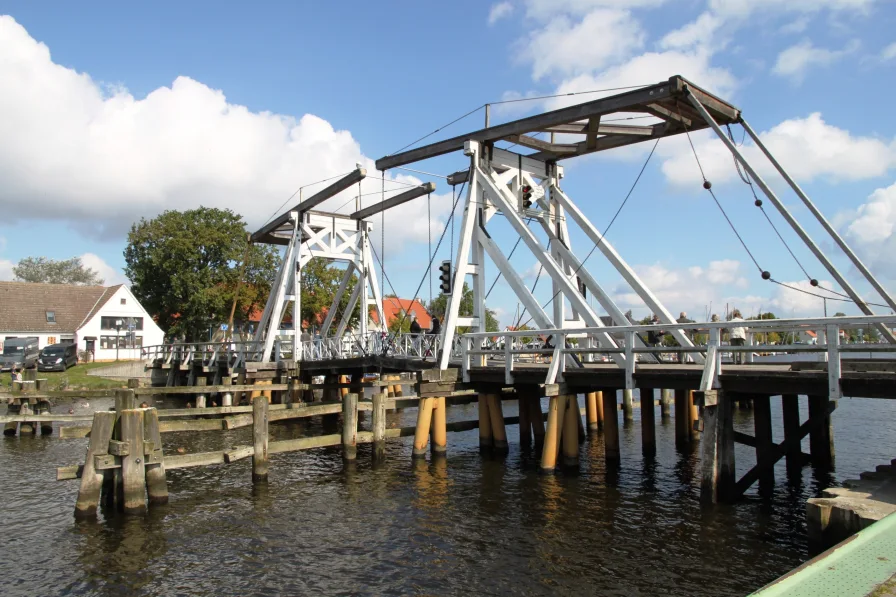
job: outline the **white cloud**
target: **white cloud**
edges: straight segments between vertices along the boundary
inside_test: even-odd
[[[791,33],[795,34],[804,32],[807,28],[811,19],[807,16],[803,16],[795,19],[786,24],[778,30],[782,33],[787,34]]]
[[[526,0],[527,15],[537,19],[547,19],[561,13],[576,15],[584,15],[596,9],[608,8],[623,9],[648,8],[662,5],[667,0]]]
[[[762,140],[772,154],[795,179],[802,182],[823,178],[833,181],[859,180],[881,176],[896,165],[896,139],[887,141],[871,137],[854,136],[848,131],[826,123],[820,113],[812,113],[806,118],[789,119],[760,134]],[[737,176],[732,157],[721,141],[707,132],[692,135],[700,161],[707,178],[714,184],[735,180]],[[662,169],[670,183],[682,186],[694,186],[702,182],[695,160],[686,139],[676,138],[660,143],[661,155],[670,156],[663,162]],[[747,143],[739,149],[764,178],[776,175],[772,167],[754,144]]]
[[[12,269],[16,264],[10,260],[0,259],[0,280],[5,281],[11,281],[14,277]]]
[[[791,78],[795,83],[801,82],[810,68],[828,66],[858,49],[859,45],[858,41],[851,42],[841,50],[830,50],[813,46],[809,40],[805,40],[786,49],[779,54],[775,65],[771,71],[778,76]]]
[[[866,13],[876,1],[874,0],[791,0],[784,2],[777,0],[709,0],[709,6],[712,11],[728,19],[744,19],[756,13],[766,15],[770,14],[799,13],[815,13],[827,10],[834,12],[843,11],[851,13]]]
[[[721,24],[721,20],[715,15],[709,12],[705,12],[698,16],[696,20],[666,34],[659,42],[660,47],[666,49],[679,49],[708,44]]]
[[[167,209],[183,210],[203,206],[231,209],[243,215],[252,229],[262,224],[299,186],[352,170],[358,162],[374,172],[373,161],[363,155],[351,132],[336,130],[329,122],[309,113],[299,118],[267,112],[253,112],[243,106],[228,103],[224,94],[186,76],[178,77],[171,86],[154,89],[141,100],[122,88],[107,90],[88,76],[52,62],[48,47],[34,40],[12,17],[0,16],[0,76],[5,88],[0,97],[0,180],[0,210],[8,218],[60,218],[87,234],[118,238],[139,216],[152,217]],[[398,248],[406,239],[426,238],[425,199],[388,213],[385,220],[405,233],[391,235],[388,241]],[[450,206],[433,198],[434,214],[444,216]],[[356,192],[352,189],[330,203],[334,208]],[[379,180],[362,185],[366,193],[379,188]]]
[[[896,58],[896,42],[894,42],[885,47],[881,52],[880,56],[882,60],[887,61],[891,60]]]
[[[761,304],[762,312],[774,310],[777,316],[782,318],[820,316],[824,313],[824,300],[819,296],[826,296],[830,298],[837,298],[837,296],[819,289],[822,288],[833,289],[832,282],[825,280],[819,280],[819,288],[814,288],[808,280],[782,282],[787,286],[775,285],[775,290],[766,306]],[[846,303],[841,303],[832,301],[829,305],[829,315],[845,307]]]
[[[83,265],[88,268],[92,269],[98,273],[99,277],[104,280],[104,285],[109,286],[122,283],[126,283],[126,279],[121,271],[111,266],[98,256],[92,253],[86,253],[80,256]]]
[[[492,25],[498,21],[510,15],[513,11],[513,3],[505,1],[493,5],[489,11],[488,24]]]
[[[840,215],[835,219],[845,224],[845,236],[861,255],[869,268],[876,274],[896,281],[896,262],[892,259],[896,251],[896,237],[893,233],[896,228],[896,182],[888,187],[876,189],[855,211]]]
[[[531,62],[533,67],[532,76],[536,81],[547,75],[570,76],[601,68],[610,62],[624,58],[643,45],[644,35],[640,25],[628,11],[606,9],[590,12],[580,21],[575,21],[564,15],[553,18],[544,26],[525,38],[525,42],[521,44],[523,60]]]

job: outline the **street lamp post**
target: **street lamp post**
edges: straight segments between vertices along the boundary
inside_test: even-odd
[[[122,325],[122,320],[117,318],[116,323],[117,336],[116,337],[116,363],[119,359],[120,334],[120,332]]]

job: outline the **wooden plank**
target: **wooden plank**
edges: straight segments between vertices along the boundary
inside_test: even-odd
[[[422,185],[412,188],[397,195],[374,204],[368,207],[352,213],[350,217],[355,220],[361,220],[412,200],[435,191],[435,184],[428,182]]]
[[[203,394],[257,390],[257,386],[246,384],[238,385],[195,386],[162,387],[146,388],[140,388],[134,391],[137,396],[167,395],[190,394]],[[264,390],[280,391],[289,389],[289,384],[283,383],[267,385]],[[209,407],[203,411],[211,411]],[[225,407],[216,407],[220,409]]]
[[[246,413],[237,415],[225,417],[223,420],[223,428],[229,430],[249,426],[251,426],[253,422],[253,417],[251,413]]]
[[[215,452],[206,452],[178,455],[165,456],[164,463],[166,470],[177,469],[219,464],[225,463],[223,450]]]
[[[224,424],[222,419],[198,419],[194,420],[162,420],[159,425],[161,433],[166,433],[188,431],[215,431],[224,429]]]
[[[268,446],[268,454],[274,454],[301,450],[322,447],[337,446],[342,444],[342,433],[320,436],[310,437],[270,442]]]

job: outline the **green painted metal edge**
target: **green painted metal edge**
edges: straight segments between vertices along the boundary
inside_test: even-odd
[[[828,595],[838,597],[863,597],[875,594],[878,588],[896,575],[896,512],[877,522],[752,594],[756,597],[823,597]]]

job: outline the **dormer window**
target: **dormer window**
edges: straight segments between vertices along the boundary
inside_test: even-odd
[[[56,323],[56,320],[55,311],[46,311],[46,321],[49,323]]]

